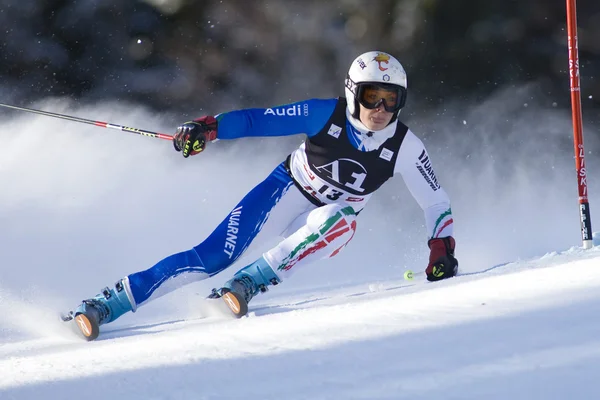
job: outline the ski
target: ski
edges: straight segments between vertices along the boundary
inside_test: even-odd
[[[62,321],[70,324],[77,335],[88,341],[94,341],[99,335],[98,312],[93,308],[89,308],[86,314],[83,313],[75,314],[71,310],[69,313],[60,315]]]
[[[246,315],[248,311],[248,305],[245,299],[238,293],[231,290],[227,288],[223,288],[219,289],[213,289],[211,294],[206,298],[212,300],[221,299],[231,313],[235,318],[240,318]]]

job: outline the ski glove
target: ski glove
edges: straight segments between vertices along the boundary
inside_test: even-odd
[[[429,263],[426,269],[427,281],[437,281],[443,279],[452,277],[456,275],[458,268],[458,260],[454,257],[455,241],[451,235],[447,237],[429,239],[428,244],[430,251]]]
[[[204,150],[207,141],[211,141],[217,139],[217,120],[212,116],[206,116],[184,123],[178,127],[173,138],[173,144],[176,151],[181,152],[184,158],[200,153]]]

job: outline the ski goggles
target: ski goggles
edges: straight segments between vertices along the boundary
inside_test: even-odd
[[[398,85],[379,83],[360,83],[358,86],[356,95],[358,100],[361,105],[368,109],[374,109],[383,104],[385,111],[393,113],[401,109],[406,104],[406,89]]]

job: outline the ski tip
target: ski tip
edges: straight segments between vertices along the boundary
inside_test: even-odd
[[[60,317],[63,322],[67,322],[72,320],[73,318],[73,314],[72,312],[64,313],[61,312],[60,315]]]

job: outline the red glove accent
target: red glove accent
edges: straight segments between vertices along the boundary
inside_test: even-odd
[[[455,242],[454,238],[451,236],[431,239],[428,242],[430,249],[429,263],[426,269],[427,279],[433,281],[451,277],[456,275],[458,263],[454,256]]]
[[[205,129],[205,137],[207,141],[214,141],[217,137],[217,129],[218,123],[214,116],[204,116],[194,120],[194,122],[200,123]]]
[[[217,139],[217,129],[218,121],[212,116],[204,116],[193,121],[187,122],[178,127],[174,136],[173,137],[173,145],[176,151],[181,152],[184,158],[198,154],[204,150],[207,140],[211,141]]]

